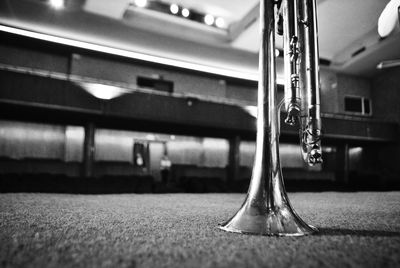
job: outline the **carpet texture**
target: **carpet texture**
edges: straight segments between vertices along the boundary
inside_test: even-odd
[[[327,193],[293,193],[289,195],[294,208],[302,218],[321,229],[319,234],[305,237],[266,237],[252,236],[223,232],[217,228],[217,224],[228,219],[237,211],[244,199],[244,194],[171,194],[157,195],[153,194],[99,195],[27,194],[0,194],[0,267],[7,267],[400,267],[400,192],[375,192],[341,193],[329,192]]]

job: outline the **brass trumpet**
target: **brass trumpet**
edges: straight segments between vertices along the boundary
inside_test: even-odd
[[[284,187],[279,157],[279,119],[280,107],[277,103],[276,92],[275,39],[275,14],[279,15],[283,24],[285,76],[285,96],[283,102],[287,115],[285,123],[299,127],[301,148],[303,159],[310,165],[322,163],[321,143],[320,141],[321,133],[318,40],[317,31],[316,0],[260,0],[260,17],[261,43],[259,55],[258,110],[257,123],[256,151],[251,180],[246,199],[237,213],[229,220],[220,226],[221,230],[240,233],[261,235],[298,236],[310,234],[318,230],[314,227],[307,224],[296,214],[291,205]]]

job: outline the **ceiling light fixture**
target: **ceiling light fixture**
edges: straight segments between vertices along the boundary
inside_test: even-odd
[[[225,26],[225,22],[223,18],[219,17],[215,20],[215,22],[216,26],[220,28],[224,28]]]
[[[376,67],[378,69],[382,69],[394,67],[398,67],[399,66],[400,68],[400,59],[395,59],[397,60],[389,60],[380,62]]]
[[[64,7],[64,0],[50,0],[50,4],[53,8],[58,9],[60,9]]]
[[[77,84],[87,92],[99,99],[108,100],[121,96],[127,93],[127,90],[119,87],[108,85],[96,83],[82,82],[76,82]]]
[[[381,37],[384,38],[390,35],[396,27],[398,27],[400,20],[399,12],[400,4],[400,0],[391,0],[386,6],[382,12],[378,20],[378,32]]]
[[[190,12],[187,8],[183,8],[181,13],[183,17],[187,17],[185,18],[189,17],[190,13]]]
[[[179,11],[179,6],[176,4],[171,4],[170,7],[170,12],[173,14],[177,14]]]
[[[139,7],[143,8],[147,6],[148,2],[147,0],[135,0],[134,2],[137,7]]]
[[[207,14],[206,16],[205,14],[204,21],[207,25],[211,25],[214,24],[215,19],[213,18],[215,17],[209,14]]]

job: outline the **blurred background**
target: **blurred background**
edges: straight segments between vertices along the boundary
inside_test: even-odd
[[[255,149],[259,32],[259,2],[255,0],[242,1],[236,0],[203,1],[181,0],[170,1],[142,0],[6,0],[0,2],[0,188],[1,192],[24,191],[93,193],[136,192],[244,192],[248,188]],[[400,188],[400,147],[399,142],[400,102],[400,42],[399,9],[385,0],[318,0],[318,17],[320,59],[321,107],[323,123],[323,165],[310,168],[301,160],[298,129],[281,124],[280,150],[281,164],[286,187],[291,191],[356,190],[394,190]],[[283,59],[282,36],[276,35],[276,58],[279,101],[283,96]]]

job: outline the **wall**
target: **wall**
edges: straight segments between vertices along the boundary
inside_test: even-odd
[[[338,91],[338,78],[337,74],[331,71],[321,67],[320,71],[321,101],[321,113],[339,113],[339,107],[338,102],[339,98]]]
[[[184,165],[211,168],[225,169],[228,165],[229,143],[227,139],[202,137],[184,136],[139,132],[103,129],[96,129],[95,138],[95,165],[94,172],[95,176],[100,176],[110,174],[130,175],[140,173],[149,172],[158,180],[160,176],[160,163],[161,157],[164,152],[164,146],[173,165]],[[75,126],[66,126],[31,123],[1,120],[0,125],[0,157],[22,160],[28,158],[40,160],[56,160],[62,163],[82,163],[83,154],[84,128]],[[289,144],[283,143],[280,147],[281,166],[287,168],[303,168],[304,164],[301,158],[298,144]],[[149,145],[150,161],[147,172],[133,165],[133,147],[135,142],[143,142]],[[242,141],[240,145],[240,166],[251,168],[253,164],[255,151],[255,142]],[[0,173],[8,172],[4,165]],[[50,165],[47,169],[53,169]]]
[[[11,66],[30,68],[75,75],[75,77],[102,82],[112,82],[135,88],[138,76],[157,78],[161,77],[166,80],[173,81],[175,94],[189,95],[198,95],[214,101],[232,101],[241,105],[256,105],[257,99],[257,83],[243,81],[176,69],[137,62],[131,60],[111,58],[98,55],[87,55],[74,53],[66,48],[60,49],[41,43],[31,45],[27,48],[21,47],[21,43],[16,47],[11,43],[0,44],[0,64],[5,64]],[[344,113],[343,99],[345,95],[354,95],[366,97],[370,97],[370,84],[368,80],[351,76],[336,73],[321,65],[320,73],[321,91],[321,112],[332,114]]]
[[[101,129],[97,129],[95,133],[95,161],[115,161],[133,163],[133,159],[132,152],[133,154],[134,135],[130,132],[126,131],[122,131]]]
[[[84,127],[41,124],[25,122],[20,122],[0,120],[0,174],[9,173],[19,174],[24,173],[35,174],[39,173],[52,174],[62,174],[74,177],[80,176],[83,151]]]
[[[44,46],[39,46],[32,48],[28,48],[14,47],[14,43],[7,44],[3,44],[9,40],[2,40],[2,44],[0,44],[0,63],[15,66],[45,70],[62,73],[68,73],[69,61],[69,55],[67,54],[60,53],[51,48],[50,45]],[[36,43],[33,40],[32,43]]]
[[[222,99],[220,100],[228,99],[242,105],[256,105],[257,101],[257,83],[241,83],[238,81],[232,81],[208,75],[204,75],[154,67],[137,63],[116,61],[108,59],[95,58],[90,56],[78,55],[74,55],[71,66],[71,74],[98,79],[102,79],[127,84],[132,87],[136,87],[136,80],[138,76],[151,77],[163,77],[164,80],[174,81],[174,93],[186,95],[194,94],[207,98],[215,100]],[[321,94],[321,112],[333,114],[344,114],[344,97],[348,95],[371,98],[371,85],[370,81],[366,79],[343,74],[338,74],[322,66],[320,72]],[[283,97],[279,93],[278,98]]]
[[[0,156],[16,159],[32,158],[55,159],[70,162],[82,162],[82,153],[84,134],[83,127],[40,124],[24,122],[19,122],[0,120]]]
[[[198,94],[206,96],[222,97],[226,97],[226,85],[225,81],[218,78],[214,78],[207,75],[190,74],[189,75],[179,71],[172,71],[165,68],[157,68],[142,64],[134,64],[126,62],[118,62],[116,61],[79,55],[74,55],[73,58],[71,68],[71,73],[75,75],[123,83],[127,84],[134,88],[136,87],[136,80],[138,76],[158,78],[159,77],[174,82],[174,93],[183,94]]]
[[[0,63],[10,65],[41,69],[76,75],[81,77],[112,81],[134,87],[138,76],[155,77],[162,76],[164,79],[174,81],[174,93],[185,95],[196,94],[213,100],[228,99],[243,105],[256,104],[256,84],[244,83],[214,76],[161,67],[157,67],[121,59],[112,59],[99,56],[89,56],[74,54],[66,54],[51,50],[51,47],[39,48],[16,48],[9,44],[2,44],[0,48]],[[57,159],[67,162],[82,162],[83,128],[22,123],[0,121],[0,155],[19,159],[27,157]],[[395,69],[385,71],[372,81],[365,79],[333,72],[325,68],[321,68],[321,112],[336,115],[344,114],[344,97],[349,94],[372,99],[373,119],[400,122],[400,106],[395,100],[400,100],[400,71]],[[168,140],[167,147],[173,163],[211,167],[223,167],[227,166],[228,142],[222,139],[216,139],[189,137],[174,140],[163,137]],[[147,139],[147,133],[134,133],[125,131],[98,130],[95,139],[96,143],[95,160],[99,162],[124,162],[129,166],[132,162],[132,148],[135,139]],[[365,163],[375,163],[367,166],[375,170],[387,169],[390,177],[399,175],[399,146],[387,146],[381,150],[380,146],[363,150]],[[290,146],[282,145],[281,150],[282,167],[301,167],[297,152]],[[241,165],[251,167],[253,162],[254,147],[252,143],[242,142],[241,147]],[[160,143],[150,145],[150,154],[153,155],[151,166],[154,172],[158,171],[158,157],[161,151]],[[12,133],[19,128],[17,136]],[[41,86],[49,88],[47,83]]]
[[[400,67],[383,70],[373,81],[373,90],[372,92],[374,117],[382,121],[396,122],[400,128]],[[382,146],[378,149],[379,154],[374,158],[379,164],[379,168],[388,180],[396,180],[396,185],[400,185],[400,134],[399,136],[397,144],[393,144]],[[373,152],[369,153],[373,155]]]
[[[337,91],[338,89],[338,97],[337,101],[338,109],[338,113],[346,113],[344,107],[344,100],[345,96],[352,96],[363,97],[371,99],[371,83],[368,79],[352,76],[341,74],[337,75],[338,86]]]
[[[372,93],[374,118],[384,121],[391,121],[396,122],[400,124],[400,104],[399,106],[400,98],[400,67],[384,70],[373,80],[373,89]]]

